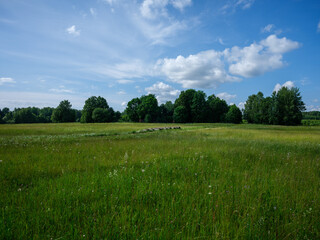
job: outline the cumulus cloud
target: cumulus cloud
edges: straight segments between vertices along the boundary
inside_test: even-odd
[[[149,19],[153,19],[160,16],[164,17],[168,17],[167,6],[169,6],[170,5],[177,9],[181,11],[186,7],[191,5],[193,0],[144,0],[141,5],[140,7],[140,11],[142,16]]]
[[[236,95],[233,95],[226,92],[223,92],[216,95],[216,96],[227,101],[228,102],[232,99],[236,98]]]
[[[288,81],[283,84],[282,85],[278,83],[279,84],[276,84],[273,91],[278,92],[282,87],[286,87],[286,88],[290,89],[296,86],[294,84],[292,81]]]
[[[159,103],[163,103],[167,101],[173,101],[179,96],[180,92],[180,91],[175,89],[169,85],[166,84],[162,82],[158,82],[150,87],[145,88],[148,94],[154,94],[156,97]]]
[[[125,91],[121,90],[122,91],[118,91],[117,94],[120,95],[125,95],[127,93]]]
[[[190,55],[187,57],[179,56],[176,58],[166,58],[157,62],[157,67],[170,81],[181,84],[185,88],[210,88],[215,87],[222,83],[229,82],[239,81],[239,79],[235,77],[228,75],[224,68],[224,64],[221,58],[223,53],[212,50],[208,50],[194,55]]]
[[[283,54],[299,47],[300,43],[284,38],[279,38],[275,35],[271,35],[258,43],[253,43],[246,47],[241,48],[237,46],[220,51],[211,50],[200,52],[196,54],[185,57],[181,55],[175,58],[166,58],[158,60],[155,69],[166,77],[169,81],[181,84],[185,88],[209,88],[216,87],[223,83],[241,81],[238,75],[246,78],[259,76],[265,73],[282,67],[286,64],[283,60]]]
[[[75,25],[72,26],[66,29],[67,33],[74,36],[79,36],[80,34],[80,30],[77,30]]]
[[[241,76],[246,77],[253,77],[261,75],[269,71],[283,67],[285,64],[282,59],[284,53],[291,51],[299,47],[300,45],[298,42],[292,41],[284,37],[279,39],[276,35],[271,35],[258,43],[254,43],[247,47],[241,48],[236,46],[230,49],[226,49],[224,52],[225,55],[230,64],[229,68],[229,72],[232,74]]]
[[[2,85],[8,83],[16,83],[16,81],[12,78],[5,77],[1,77],[0,80],[0,85]]]
[[[127,104],[127,102],[123,102],[122,101],[121,106],[126,106]]]
[[[279,38],[275,35],[270,35],[270,36],[260,42],[261,45],[267,48],[267,51],[273,53],[278,54],[282,54],[291,51],[300,47],[300,45],[299,43],[286,38],[287,37]]]

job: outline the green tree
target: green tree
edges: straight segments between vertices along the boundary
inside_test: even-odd
[[[179,106],[174,109],[173,119],[175,123],[186,123],[188,120],[188,114],[187,109],[183,106]]]
[[[269,106],[265,105],[269,102],[265,101],[265,100],[262,92],[258,92],[255,96],[255,94],[249,96],[245,104],[244,114],[244,118],[249,122],[247,123],[260,123],[269,122],[269,116],[267,115],[269,110],[268,111]]]
[[[13,118],[14,123],[36,123],[37,121],[37,117],[33,112],[31,107],[27,107],[29,108],[25,108],[17,109],[14,111]]]
[[[75,112],[76,111],[71,108],[72,107],[71,103],[67,100],[62,100],[64,101],[61,101],[57,108],[54,110],[51,118],[52,120],[52,122],[75,122],[76,115]]]
[[[53,113],[54,109],[54,108],[49,107],[45,107],[45,108],[40,109],[38,118],[38,122],[44,123],[48,123],[51,122],[51,117]]]
[[[127,107],[125,111],[127,115],[130,120],[130,121],[134,122],[138,122],[139,120],[139,118],[138,109],[141,102],[142,101],[138,98],[135,98],[128,102]]]
[[[171,123],[173,122],[173,118],[174,106],[172,102],[171,101],[167,101],[165,104],[161,104],[159,107],[158,113],[157,122],[167,123]]]
[[[209,96],[207,101],[208,111],[208,122],[225,122],[225,117],[229,109],[229,107],[225,100],[219,98],[214,95],[210,95],[212,96]]]
[[[302,113],[305,109],[305,105],[303,101],[298,88],[293,88],[289,89],[286,87],[282,87],[278,92],[274,92],[273,95],[274,102],[275,106],[274,113],[275,117],[274,118],[274,124],[285,125],[297,125],[301,124],[302,117]]]
[[[109,108],[109,106],[105,98],[98,96],[99,97],[93,96],[92,96],[85,101],[85,104],[82,111],[81,122],[84,123],[91,123],[94,121],[92,117],[92,112],[93,114],[94,109],[98,108],[107,109]]]
[[[193,117],[191,108],[193,101],[194,96],[196,92],[194,89],[189,89],[185,91],[182,91],[179,96],[176,100],[174,104],[175,109],[176,108],[180,106],[183,106],[186,112],[186,121],[183,122],[193,122]]]
[[[191,104],[191,110],[192,122],[196,122],[199,123],[203,122],[207,122],[208,109],[206,99],[206,94],[202,91],[195,91],[193,97]]]
[[[231,105],[233,106],[230,106],[228,113],[227,112],[225,119],[226,117],[226,122],[231,123],[233,123],[238,124],[242,122],[242,115],[241,110],[235,105]]]
[[[150,94],[149,95],[143,96],[141,96],[140,101],[140,103],[138,107],[138,111],[139,121],[140,121],[144,120],[147,114],[149,114],[148,121],[153,122],[154,122],[157,116],[158,110],[158,102],[155,96],[156,95]]]
[[[92,118],[95,123],[98,123],[107,122],[110,117],[109,118],[109,113],[107,109],[99,108],[95,108],[92,114]]]

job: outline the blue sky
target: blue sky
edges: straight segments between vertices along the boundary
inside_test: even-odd
[[[242,107],[249,95],[262,91],[266,97],[282,86],[299,88],[308,110],[320,110],[320,0],[130,0],[0,0],[0,107],[22,107],[33,106],[42,107],[49,106],[56,107],[61,100],[68,99],[74,108],[82,109],[85,100],[91,96],[103,96],[114,109],[122,111],[132,98],[151,93],[156,95],[160,103],[170,100],[174,101],[181,91],[190,88],[202,90],[208,95],[214,94],[226,100],[229,104],[234,103]]]

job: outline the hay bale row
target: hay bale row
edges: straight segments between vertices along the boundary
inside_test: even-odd
[[[143,129],[137,132],[140,132],[138,133],[149,132],[163,130],[177,129],[181,129],[181,127],[179,126],[175,126],[177,127],[165,127],[153,128]]]

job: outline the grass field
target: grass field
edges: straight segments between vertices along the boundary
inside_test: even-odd
[[[0,239],[320,239],[320,127],[290,127],[253,125],[203,124],[181,125],[182,130],[169,130],[141,133],[136,131],[146,128],[178,125],[114,123],[116,124],[58,124],[0,125]]]

